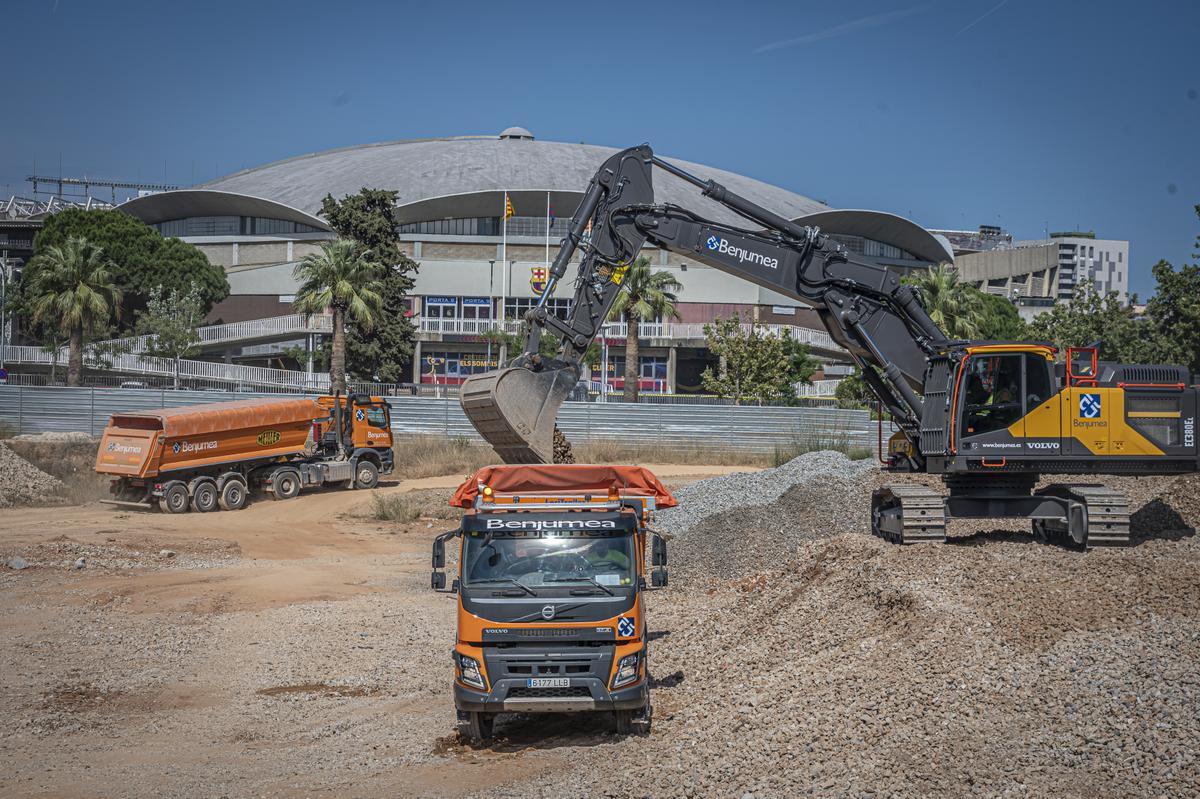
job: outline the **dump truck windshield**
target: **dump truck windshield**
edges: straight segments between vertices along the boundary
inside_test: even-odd
[[[538,531],[533,535],[525,531],[503,530],[472,530],[464,532],[463,575],[465,585],[513,582],[535,589],[552,586],[559,587],[575,582],[594,585],[602,590],[632,586],[635,574],[633,530]]]

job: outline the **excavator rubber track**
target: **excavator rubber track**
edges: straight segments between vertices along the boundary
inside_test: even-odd
[[[537,371],[524,366],[507,367],[468,378],[461,386],[460,403],[469,420],[505,463],[554,463],[554,429],[557,412],[577,381],[579,373],[569,365],[553,364]]]
[[[942,494],[924,486],[907,484],[892,484],[873,491],[871,517],[872,533],[894,543],[903,544],[928,543],[945,543],[946,518],[944,498]]]
[[[1071,530],[1066,522],[1051,520],[1034,520],[1034,533],[1040,539],[1049,543],[1067,544],[1073,542],[1089,548],[1129,546],[1130,540],[1130,523],[1129,498],[1124,494],[1101,484],[1055,484],[1039,489],[1036,493],[1061,497],[1079,502],[1085,507],[1086,530]]]

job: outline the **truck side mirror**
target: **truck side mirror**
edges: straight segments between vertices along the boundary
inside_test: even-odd
[[[459,535],[460,531],[456,529],[439,535],[434,539],[432,547],[432,561],[431,586],[433,590],[441,591],[445,589],[446,581],[445,572],[439,571],[445,567],[445,542],[449,539]],[[454,579],[451,591],[457,592],[459,583],[458,579]]]
[[[652,566],[667,566],[667,554],[666,541],[659,534],[654,534],[652,541]]]
[[[668,574],[666,568],[659,568],[661,569],[656,569],[651,573],[653,587],[658,588],[665,588],[668,584]]]

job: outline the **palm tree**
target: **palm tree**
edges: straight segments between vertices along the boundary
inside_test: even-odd
[[[32,275],[30,295],[33,321],[56,325],[68,338],[68,386],[82,385],[84,337],[118,313],[122,292],[115,286],[110,268],[112,263],[103,257],[102,248],[90,244],[86,239],[71,237],[62,246],[50,246],[37,254],[30,264]]]
[[[382,303],[379,292],[383,276],[383,266],[371,259],[371,252],[353,240],[338,239],[322,243],[320,252],[307,255],[294,269],[293,275],[301,284],[294,303],[296,310],[302,313],[323,313],[328,309],[332,314],[332,350],[330,362],[331,391],[346,391],[346,338],[345,325],[347,316],[367,329],[371,328]]]
[[[638,351],[641,322],[668,316],[674,319],[680,318],[676,308],[677,294],[684,286],[667,271],[651,271],[648,258],[638,257],[624,275],[621,288],[610,311],[610,320],[622,319],[627,324],[627,337],[625,353],[625,374],[623,398],[625,402],[637,402],[639,373],[639,355]],[[603,367],[607,380],[607,363]]]
[[[978,339],[985,319],[985,311],[979,290],[968,284],[960,282],[957,270],[951,265],[944,263],[925,270],[918,275],[905,279],[908,283],[919,290],[921,303],[931,318],[950,339]]]

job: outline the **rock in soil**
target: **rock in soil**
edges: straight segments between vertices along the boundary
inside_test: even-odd
[[[557,464],[571,464],[575,463],[575,459],[570,442],[555,424],[553,443],[553,462]]]

